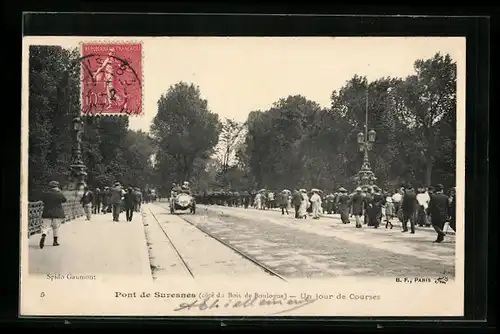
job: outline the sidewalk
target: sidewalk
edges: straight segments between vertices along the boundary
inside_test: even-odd
[[[82,217],[67,222],[61,225],[59,232],[59,240],[60,246],[56,247],[52,246],[52,231],[47,235],[46,244],[43,250],[39,248],[40,233],[29,237],[28,251],[29,255],[28,274],[100,274],[119,275],[123,274],[147,276],[151,277],[149,261],[141,213],[135,212],[132,222],[126,222],[124,211],[120,216],[120,222],[113,222],[111,213],[105,214],[93,214],[91,221],[87,221]]]

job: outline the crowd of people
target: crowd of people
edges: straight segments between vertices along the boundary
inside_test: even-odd
[[[148,203],[158,200],[155,190],[150,189],[142,191],[139,187],[127,186],[129,187],[122,186],[120,182],[116,182],[111,186],[106,186],[102,190],[97,187],[92,190],[86,185],[83,190],[83,195],[78,199],[83,208],[86,221],[92,220],[92,214],[105,214],[112,213],[112,220],[118,223],[121,213],[125,211],[127,222],[131,222],[133,217],[133,213],[140,211],[142,203]],[[42,250],[45,244],[47,234],[51,229],[53,234],[53,246],[59,246],[58,233],[59,228],[66,216],[62,204],[67,202],[67,198],[61,190],[57,181],[51,181],[48,185],[48,189],[42,193],[41,199],[44,204],[42,216],[41,237],[39,245]]]
[[[310,216],[315,220],[326,214],[340,214],[342,223],[350,224],[350,217],[355,217],[355,228],[361,228],[365,225],[370,227],[377,228],[385,222],[385,228],[393,228],[395,218],[401,222],[402,232],[415,233],[415,226],[433,227],[437,234],[436,242],[442,242],[446,234],[443,230],[447,221],[450,228],[455,229],[455,203],[456,197],[455,188],[450,188],[446,195],[443,185],[439,184],[433,187],[419,187],[415,188],[408,184],[392,191],[384,191],[377,186],[368,186],[358,187],[351,192],[341,186],[336,192],[326,193],[319,189],[302,189],[275,191],[263,189],[255,192],[251,191],[237,192],[219,191],[197,194],[197,200],[203,204],[213,204],[237,207],[253,207],[259,210],[264,210],[280,208],[282,215],[289,215],[289,210],[293,210],[296,219],[305,219]]]

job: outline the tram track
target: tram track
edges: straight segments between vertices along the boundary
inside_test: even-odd
[[[184,268],[187,272],[192,278],[195,278],[193,271],[190,267],[177,248],[169,236],[167,232],[154,213],[150,208],[149,210],[152,216],[157,223],[167,240],[172,249],[175,253],[182,264]]]
[[[206,236],[216,241],[242,258],[248,261],[269,275],[278,279],[285,282],[288,282],[287,279],[282,276],[278,273],[261,262],[257,260],[243,251],[237,248],[213,234],[202,227],[195,224],[190,221],[182,215],[174,215],[184,222],[188,224]],[[182,263],[191,276],[191,277],[195,278],[194,272],[189,265],[173,242],[169,235],[167,231],[151,209],[149,209],[152,216],[160,228],[167,240],[171,247],[175,252]],[[163,205],[152,203],[156,206],[160,208],[169,212],[169,208],[167,208]]]

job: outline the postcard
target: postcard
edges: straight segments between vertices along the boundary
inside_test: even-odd
[[[20,312],[21,316],[374,316],[463,316],[464,307],[465,79],[466,38],[452,37],[169,37],[29,36],[23,39],[22,111]]]

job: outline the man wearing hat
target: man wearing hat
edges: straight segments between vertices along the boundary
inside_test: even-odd
[[[113,221],[117,222],[119,221],[119,217],[121,210],[122,199],[123,193],[123,189],[121,186],[120,182],[115,182],[114,186],[110,189],[111,196],[110,200],[112,207]]]
[[[354,215],[356,222],[356,228],[360,228],[362,227],[361,218],[363,216],[364,196],[363,196],[361,187],[357,187],[355,190],[355,194],[352,196],[350,204],[351,204],[352,214]]]
[[[99,188],[95,188],[95,192],[94,192],[92,208],[92,213],[97,214],[100,212],[101,201],[102,201],[101,191]]]
[[[438,235],[435,241],[439,243],[443,241],[445,234],[443,230],[445,223],[448,218],[449,210],[449,199],[447,195],[443,193],[443,186],[439,183],[435,188],[435,194],[431,198],[429,204],[429,210],[432,224],[435,230]]]
[[[347,224],[350,223],[349,219],[349,215],[350,205],[349,207],[350,198],[347,193],[347,190],[344,188],[342,186],[339,190],[340,194],[337,199],[338,203],[338,207],[340,212],[341,220],[343,224]]]
[[[301,218],[300,215],[300,209],[303,198],[302,194],[298,188],[293,192],[292,197],[292,199],[291,204],[293,205],[295,212],[295,218],[297,219]]]
[[[408,185],[403,196],[401,204],[401,208],[403,212],[403,220],[402,224],[403,228],[402,232],[408,232],[408,221],[410,221],[410,226],[411,230],[410,233],[415,234],[415,225],[417,210],[419,206],[417,201],[416,194],[412,186]]]
[[[86,220],[89,221],[91,220],[92,206],[93,201],[94,199],[94,195],[89,189],[87,186],[85,186],[83,195],[80,200],[80,202],[82,205],[86,216]]]
[[[44,205],[42,217],[42,234],[39,245],[42,250],[45,244],[45,239],[51,228],[53,232],[53,246],[59,246],[58,239],[58,230],[61,223],[65,218],[65,214],[62,206],[67,200],[66,198],[59,188],[59,183],[56,181],[49,182],[50,189],[43,194],[42,199]]]
[[[143,200],[143,196],[141,191],[139,187],[137,187],[134,189],[135,201],[136,201],[135,210],[136,212],[140,212],[141,206]]]

